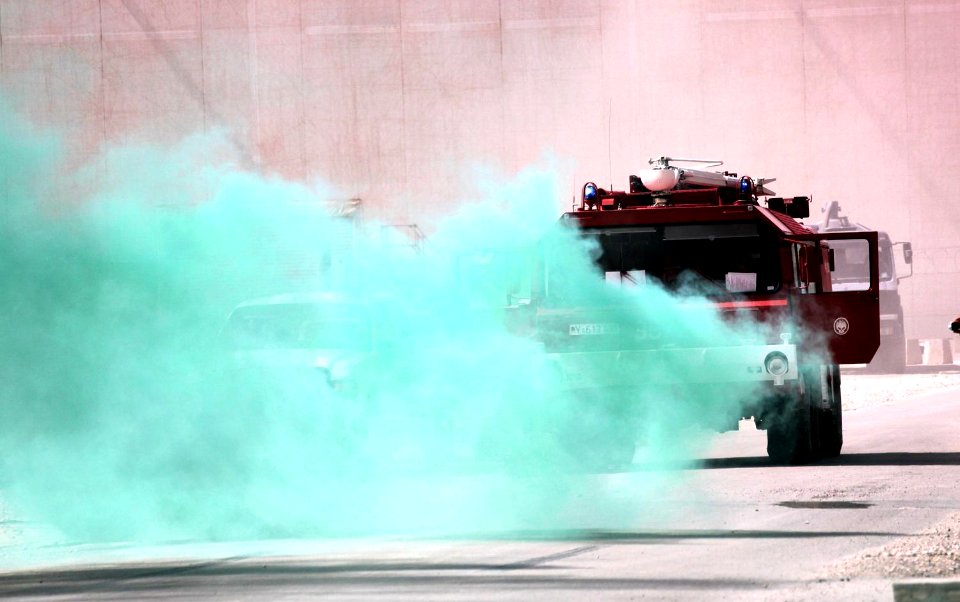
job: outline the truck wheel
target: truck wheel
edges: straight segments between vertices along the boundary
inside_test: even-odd
[[[807,462],[811,459],[813,451],[811,433],[811,414],[808,395],[804,394],[798,382],[783,401],[782,411],[764,420],[770,420],[767,429],[767,454],[776,464],[802,464]]]
[[[816,456],[823,458],[831,458],[839,455],[843,444],[842,425],[842,410],[839,366],[835,365],[826,366],[829,408],[823,408],[821,404],[814,403],[815,416],[813,422],[816,426],[814,440]],[[811,387],[814,400],[820,400],[819,391],[819,386]]]

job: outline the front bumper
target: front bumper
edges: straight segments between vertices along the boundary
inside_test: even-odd
[[[680,384],[769,383],[778,387],[798,379],[797,353],[795,345],[780,344],[776,345],[746,345],[714,347],[555,353],[548,354],[549,364],[565,388],[570,389],[669,385]],[[787,362],[787,370],[781,375],[772,374],[765,364],[772,354],[780,354]]]

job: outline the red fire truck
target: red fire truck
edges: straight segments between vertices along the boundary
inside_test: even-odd
[[[537,333],[552,361],[572,387],[581,386],[600,399],[604,390],[623,389],[625,375],[633,368],[666,361],[685,364],[683,373],[669,372],[655,385],[669,387],[700,380],[706,394],[735,386],[755,392],[729,415],[719,430],[734,429],[741,419],[753,419],[759,429],[767,430],[767,454],[778,463],[798,463],[839,455],[843,441],[839,364],[870,362],[879,346],[878,234],[872,231],[815,232],[797,221],[809,215],[809,197],[776,197],[765,185],[772,181],[709,170],[721,163],[691,169],[682,166],[701,162],[664,157],[650,160],[651,167],[630,178],[629,191],[606,191],[590,181],[583,186],[579,205],[560,219],[577,229],[580,236],[595,239],[598,278],[651,283],[679,292],[691,273],[711,286],[700,286],[698,295],[729,320],[749,319],[763,326],[764,340],[732,340],[703,347],[703,341],[632,335],[614,324],[618,312],[609,307],[587,307],[557,292],[563,288],[553,282],[564,266],[551,266],[548,256],[532,295]],[[848,251],[853,247],[862,258],[863,286],[833,289],[834,243]],[[633,454],[632,432],[609,440],[623,442],[621,459]],[[700,370],[712,364],[724,366],[722,370]],[[584,375],[584,366],[604,367]]]

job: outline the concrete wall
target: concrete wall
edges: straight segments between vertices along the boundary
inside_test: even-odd
[[[635,0],[0,0],[0,80],[7,96],[35,122],[67,129],[72,157],[82,163],[106,143],[176,140],[186,134],[224,126],[249,166],[296,179],[321,178],[366,201],[366,213],[397,224],[418,220],[463,190],[473,164],[484,161],[510,174],[549,152],[560,158],[561,181],[570,182],[569,194],[558,202],[558,212],[586,179],[625,187],[627,175],[642,168],[649,156],[667,155],[725,159],[728,169],[778,179],[773,188],[783,194],[813,194],[815,208],[836,198],[851,217],[915,245],[915,276],[904,281],[909,337],[943,337],[947,322],[960,312],[960,49],[960,2],[949,0]]]

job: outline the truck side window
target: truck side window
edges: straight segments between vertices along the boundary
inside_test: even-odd
[[[868,240],[862,239],[851,239],[849,240],[830,240],[829,244],[834,253],[834,269],[831,273],[832,291],[857,291],[870,290],[870,275],[871,271]]]

